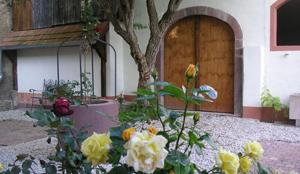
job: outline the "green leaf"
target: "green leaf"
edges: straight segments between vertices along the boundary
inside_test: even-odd
[[[21,170],[18,166],[14,166],[11,170],[11,174],[18,174],[22,171]]]
[[[22,161],[26,158],[30,156],[27,154],[20,154],[16,156],[16,161]]]
[[[74,121],[72,119],[65,117],[59,118],[61,119],[60,122],[62,123],[60,123],[63,127],[71,129],[75,128],[74,127]]]
[[[178,174],[193,174],[193,172],[194,174],[193,169],[191,165],[184,165],[178,164],[174,166],[175,173]]]
[[[162,117],[167,116],[169,113],[168,108],[167,110],[164,106],[160,105],[159,108],[159,115]]]
[[[170,85],[163,88],[164,89],[159,90],[159,94],[162,96],[166,96],[165,95],[174,97],[175,98],[182,100],[184,100],[184,96],[183,96],[184,94],[181,88],[178,87],[173,85]]]
[[[179,164],[183,165],[187,165],[191,163],[190,162],[189,157],[185,154],[179,151],[175,150],[174,150],[170,152],[166,158],[166,162],[172,165],[173,166],[175,166]]]
[[[111,138],[118,138],[122,139],[122,134],[124,130],[128,128],[128,125],[124,124],[120,125],[122,126],[113,127],[109,129],[109,134]]]
[[[143,88],[139,88],[137,92],[138,95],[153,95],[156,94],[152,91],[148,89]]]
[[[37,109],[32,112],[26,111],[26,113],[25,114],[34,119],[38,121],[37,122],[38,125],[43,127],[44,126],[50,126],[48,127],[52,126],[49,124],[53,121],[57,120],[56,116],[51,112],[49,110],[41,109]]]
[[[198,142],[198,138],[196,134],[194,132],[190,131],[189,130],[188,136],[189,134],[189,141],[191,145],[197,144]]]
[[[73,99],[72,101],[75,106],[80,106],[82,103],[83,102],[79,99]]]
[[[113,168],[107,173],[110,174],[127,174],[129,172],[126,167],[122,166],[118,166]]]
[[[217,147],[214,142],[210,139],[210,135],[206,132],[205,131],[204,135],[200,136],[199,140],[201,141],[205,140],[212,148],[217,149]]]
[[[214,101],[205,98],[201,96],[191,96],[193,97],[189,97],[188,96],[187,101],[189,101],[190,104],[195,104],[199,105],[205,102],[212,102]]]
[[[30,171],[27,169],[22,169],[22,174],[30,174]]]
[[[257,164],[257,170],[258,174],[268,174],[268,170],[263,167],[258,161]]]
[[[136,98],[136,100],[140,101],[143,100],[151,100],[157,97],[154,95],[149,95],[147,96],[141,96]]]
[[[173,84],[168,83],[170,82],[158,81],[154,81],[156,82],[152,82],[145,84],[148,86],[159,86],[164,87],[172,85]]]
[[[50,164],[48,164],[47,166],[46,164],[46,168],[45,171],[46,169],[46,174],[56,174],[57,172],[57,170],[55,166]]]
[[[32,161],[30,160],[25,160],[22,164],[22,165],[23,170],[26,170],[30,168],[32,164]]]

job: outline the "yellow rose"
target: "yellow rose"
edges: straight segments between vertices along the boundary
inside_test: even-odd
[[[81,146],[81,152],[86,156],[88,161],[95,165],[102,163],[105,163],[108,158],[109,149],[112,142],[110,138],[107,134],[101,134],[93,133],[93,135],[84,140]]]
[[[0,165],[0,173],[4,168],[4,166],[1,162]]]
[[[157,129],[156,128],[151,126],[152,127],[148,127],[148,131],[153,134],[156,135],[157,133]]]
[[[236,174],[238,173],[239,165],[239,157],[237,155],[227,151],[221,149],[218,154],[218,160],[219,166],[224,174]]]
[[[164,166],[164,161],[168,153],[166,149],[164,149],[164,148],[167,143],[167,139],[162,136],[158,135],[152,135],[154,134],[147,132],[149,131],[144,131],[142,132],[136,132],[131,138],[124,146],[127,150],[127,155],[125,156],[125,160],[126,164],[133,167],[136,172],[140,171],[149,174],[149,173],[153,173],[157,168],[163,168]]]
[[[190,64],[186,70],[185,74],[187,78],[195,78],[196,74],[197,74],[197,69],[195,65],[191,64]]]
[[[132,135],[133,134],[136,132],[136,129],[132,127],[130,128],[129,128],[123,131],[122,136],[123,140],[128,141]]]
[[[248,173],[250,171],[252,162],[250,158],[247,156],[243,156],[245,157],[241,157],[240,160],[240,171],[244,173]]]
[[[244,149],[245,153],[255,160],[259,160],[262,156],[264,151],[261,145],[261,144],[256,141],[252,141],[254,142],[250,142],[245,145]]]

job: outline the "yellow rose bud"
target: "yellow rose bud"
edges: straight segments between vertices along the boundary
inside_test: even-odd
[[[259,160],[262,156],[264,151],[261,145],[261,144],[256,141],[252,141],[254,142],[250,142],[245,145],[244,149],[245,153],[255,160]]]
[[[198,112],[196,112],[193,117],[194,123],[196,124],[200,119],[200,113]]]
[[[4,166],[1,162],[0,165],[0,173],[4,168]]]
[[[153,134],[156,135],[157,133],[157,129],[156,128],[151,126],[152,127],[148,127],[148,131]]]
[[[186,70],[185,74],[187,78],[195,78],[196,74],[197,74],[197,69],[195,65],[191,64],[190,64]]]
[[[240,171],[244,173],[248,173],[250,171],[251,167],[251,163],[252,163],[251,159],[247,156],[243,156],[245,157],[240,158]]]
[[[81,152],[87,157],[87,161],[91,162],[94,166],[101,163],[105,163],[107,161],[109,152],[110,146],[112,142],[110,138],[107,134],[101,134],[93,133],[93,135],[84,140],[81,146]]]
[[[123,140],[128,141],[132,135],[136,132],[136,129],[132,127],[130,128],[129,128],[123,131],[122,136]]]
[[[221,149],[218,154],[218,160],[219,166],[224,174],[236,174],[238,173],[239,165],[240,165],[239,161],[239,157],[237,155],[227,151]]]

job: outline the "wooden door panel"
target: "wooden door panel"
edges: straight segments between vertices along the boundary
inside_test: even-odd
[[[165,81],[172,83],[181,87],[185,82],[185,71],[189,64],[195,64],[195,49],[194,45],[195,41],[195,18],[189,18],[180,21],[173,27],[168,31],[165,37],[164,52],[164,77]],[[169,108],[176,109],[183,109],[183,104],[182,102],[169,97],[165,97],[164,100],[165,105]]]
[[[218,99],[213,103],[209,103],[201,105],[198,109],[205,111],[221,112],[228,113],[233,113],[234,105],[234,50],[234,37],[232,29],[228,25],[221,21],[217,19],[209,17],[202,16],[200,19],[200,33],[199,42],[200,56],[199,60],[200,64],[199,71],[199,82],[201,85],[206,84],[211,86],[218,91]]]
[[[199,107],[193,106],[189,109],[195,109],[199,110],[216,112],[233,113],[234,107],[234,35],[232,29],[225,23],[215,18],[204,16],[198,16],[184,19],[176,23],[167,33],[165,37],[164,43],[164,80],[172,83],[181,86],[185,83],[185,78],[184,73],[189,64],[199,62],[199,75],[196,86],[207,84],[215,88],[218,92],[218,99],[213,103],[204,104]],[[164,102],[167,107],[175,109],[183,109],[183,103],[167,97],[165,97]]]

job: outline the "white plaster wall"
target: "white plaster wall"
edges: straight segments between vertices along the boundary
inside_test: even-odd
[[[118,35],[117,35],[113,29],[113,27],[110,23],[110,29],[106,37],[108,43],[109,43],[115,48],[116,52],[116,67],[115,66],[115,56],[114,52],[112,48],[108,46],[107,49],[107,95],[110,96],[114,96],[115,94],[115,73],[116,75],[116,95],[118,95],[122,92],[124,92],[124,87],[127,83],[124,78],[124,77],[128,77],[124,71],[124,67],[125,55],[126,51],[123,50],[124,42],[122,38]]]
[[[246,97],[243,97],[243,102],[244,106],[252,106],[252,107],[261,105],[260,100],[260,96],[262,91],[264,78],[264,47],[258,46],[249,46],[244,48],[244,57],[246,57],[246,59],[244,59],[244,82],[243,95]]]
[[[290,51],[270,52],[270,6],[277,0],[228,0],[224,1],[216,0],[184,0],[179,8],[181,9],[194,6],[207,6],[221,10],[233,16],[241,26],[243,34],[243,43],[245,51],[244,58],[244,83],[243,106],[260,106],[260,95],[264,86],[271,90],[272,94],[281,98],[284,103],[287,103],[290,95],[296,92],[300,92],[300,78],[298,77],[300,74],[300,51]],[[137,68],[129,53],[128,45],[124,43],[123,53],[119,53],[124,55],[124,88],[126,94],[136,90],[138,79]],[[137,4],[135,21],[148,26],[148,17],[146,11],[145,1],[136,1]],[[149,36],[149,30],[147,29],[137,31],[137,33],[142,50],[145,51]],[[167,6],[168,1],[156,0],[159,15],[162,15]]]
[[[43,79],[50,79],[57,80],[56,55],[56,48],[40,48],[38,49],[28,49],[18,50],[18,57],[17,61],[18,65],[17,69],[18,73],[18,92],[27,92],[31,88],[41,90],[43,89]],[[65,47],[61,48],[60,55],[60,79],[66,80],[75,80],[79,81],[80,77],[79,62],[79,56],[78,47]],[[95,91],[95,95],[100,96],[101,94],[100,64],[101,61],[96,52],[94,52]],[[91,72],[91,58],[90,54],[86,57],[82,56],[82,71]],[[90,78],[91,81],[91,75]]]
[[[300,51],[291,51],[271,52],[269,47],[270,33],[270,6],[277,0],[228,0],[224,1],[216,0],[184,0],[179,9],[195,6],[206,6],[221,10],[235,17],[242,29],[243,34],[244,56],[244,83],[243,106],[260,106],[260,95],[262,86],[264,85],[271,90],[272,94],[280,97],[284,103],[287,103],[289,95],[296,92],[300,92],[300,78],[297,77],[300,75]],[[41,88],[43,78],[56,78],[56,72],[55,49],[28,49],[28,50],[18,50],[18,83],[20,92],[27,92],[29,88]],[[136,89],[138,81],[138,77],[137,66],[131,57],[128,45],[113,30],[113,26],[110,24],[110,29],[107,35],[107,41],[115,47],[117,52],[117,94],[123,91],[127,94],[132,94]],[[77,48],[64,48],[62,52],[62,63],[65,67],[61,73],[62,78],[69,79],[78,79],[79,73],[78,57]],[[108,72],[107,77],[108,82],[107,85],[108,95],[114,95],[114,54],[111,48],[107,47],[108,60],[107,65]],[[136,3],[135,22],[148,25],[148,19],[145,1],[139,0]],[[142,50],[145,51],[149,37],[149,29],[137,30],[139,42]],[[156,0],[157,8],[160,16],[164,13],[168,1]],[[100,63],[95,63],[99,65],[99,70],[95,69],[96,74],[96,94],[100,95]]]
[[[237,20],[241,27],[243,32],[243,43],[245,48],[249,47],[250,49],[254,47],[264,48],[266,36],[265,29],[266,18],[264,18],[265,12],[265,0],[253,0],[249,1],[233,0],[219,1],[221,0],[183,0],[180,9],[195,6],[206,6],[221,10],[233,16]],[[260,73],[252,73],[261,68],[262,64],[261,59],[264,59],[265,53],[265,49],[261,49],[259,54],[249,52],[249,54],[244,54],[244,62],[251,62],[249,66],[245,65],[248,68],[245,72],[245,77],[247,77],[247,83],[244,84],[246,89],[251,89],[251,85],[256,83],[263,75],[264,71]],[[125,93],[129,93],[136,90],[138,79],[137,68],[129,53],[128,45],[124,43],[123,56],[124,54],[124,79],[125,83],[124,85]],[[136,4],[135,21],[148,26],[148,19],[145,1],[136,1]],[[258,90],[254,93],[249,90],[244,90],[244,106],[260,106],[260,91]],[[137,30],[139,42],[142,50],[145,51],[149,37],[149,29]],[[162,16],[167,6],[168,1],[157,0],[156,4],[159,16]],[[257,87],[261,85],[260,84],[255,86]]]
[[[270,6],[277,0],[266,0],[265,3],[266,8],[265,25],[266,40],[265,41],[266,46],[265,63],[265,86],[270,90],[272,94],[280,97],[282,101],[286,104],[288,103],[289,97],[291,94],[300,92],[300,51],[270,51],[270,11]]]

